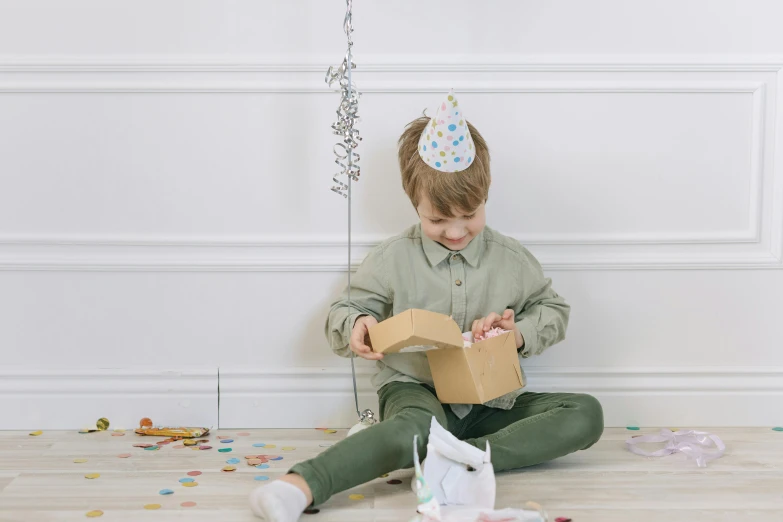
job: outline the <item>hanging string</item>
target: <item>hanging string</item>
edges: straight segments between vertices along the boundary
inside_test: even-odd
[[[355,66],[352,53],[352,0],[346,0],[346,14],[344,19],[343,28],[347,37],[348,49],[341,66],[330,66],[326,74],[325,82],[331,87],[335,84],[339,85],[341,97],[337,111],[337,120],[331,126],[333,133],[342,137],[342,141],[337,143],[333,150],[336,157],[335,162],[341,169],[332,179],[334,183],[331,190],[347,198],[348,202],[348,257],[347,261],[348,279],[347,295],[349,308],[349,318],[353,316],[353,309],[351,296],[352,252],[352,197],[352,182],[358,181],[360,175],[359,156],[354,150],[362,139],[354,125],[358,120],[358,101],[361,94],[356,89],[352,80],[352,70]],[[374,416],[368,409],[360,414],[355,366],[355,353],[351,351],[351,362],[352,378],[356,415],[362,419]],[[345,181],[341,180],[344,175]]]

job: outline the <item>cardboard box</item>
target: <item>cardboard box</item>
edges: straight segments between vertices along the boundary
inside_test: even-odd
[[[525,386],[519,362],[513,331],[486,340],[474,343],[469,347],[465,347],[459,326],[448,316],[420,309],[410,309],[380,323],[368,330],[373,351],[381,353],[397,353],[409,351],[426,351],[438,398],[443,403],[481,404]],[[431,347],[429,349],[415,347]]]

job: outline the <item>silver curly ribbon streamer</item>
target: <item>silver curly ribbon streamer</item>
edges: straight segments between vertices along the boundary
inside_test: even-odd
[[[337,111],[337,119],[331,126],[334,134],[342,137],[342,142],[338,142],[333,150],[336,157],[335,162],[342,170],[332,178],[335,184],[331,190],[347,198],[351,181],[358,181],[360,174],[359,155],[354,152],[361,140],[360,131],[353,126],[359,120],[358,109],[359,93],[352,81],[352,71],[356,66],[353,61],[352,50],[353,43],[351,37],[353,31],[352,22],[352,0],[346,0],[347,8],[343,26],[348,42],[348,49],[342,63],[338,66],[330,66],[326,73],[325,82],[332,88],[336,83],[340,88],[341,98]],[[345,176],[345,181],[338,178]]]
[[[348,286],[347,295],[349,310],[349,318],[353,316],[351,294],[351,274],[352,252],[351,234],[352,228],[351,195],[351,186],[353,181],[358,181],[360,174],[358,162],[360,158],[354,151],[361,140],[358,129],[354,128],[354,124],[359,120],[358,111],[358,100],[360,95],[352,81],[352,70],[355,66],[352,54],[352,0],[346,0],[346,13],[342,27],[347,37],[348,47],[347,52],[340,67],[330,66],[326,74],[325,81],[331,88],[335,83],[340,86],[341,98],[337,111],[337,120],[331,126],[334,134],[342,136],[342,142],[338,142],[333,150],[336,157],[335,162],[342,170],[332,178],[335,185],[330,189],[348,199]],[[360,412],[355,367],[355,353],[351,351],[352,380],[356,412],[360,422],[368,426],[376,422],[374,414],[370,409]],[[346,182],[337,178],[345,176]]]

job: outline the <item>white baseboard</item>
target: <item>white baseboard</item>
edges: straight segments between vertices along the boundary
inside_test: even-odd
[[[142,417],[149,417],[155,424],[217,427],[218,395],[217,369],[180,370],[118,369],[68,369],[46,370],[0,367],[0,429],[77,429],[104,417],[109,419],[112,427],[137,428]]]
[[[528,389],[535,392],[583,392],[597,396],[604,408],[606,426],[619,427],[634,423],[644,426],[686,427],[691,426],[771,426],[783,424],[783,368],[738,368],[702,367],[680,368],[558,368],[530,367],[525,370],[529,378]],[[278,428],[351,427],[356,421],[350,366],[346,363],[345,368],[244,369],[220,368],[221,393],[220,424],[221,428]],[[377,397],[370,383],[373,368],[357,368],[360,409],[370,408],[378,414]]]
[[[106,416],[114,426],[136,427],[140,418],[149,417],[157,424],[202,426],[228,428],[307,428],[324,427],[347,428],[356,422],[350,366],[346,360],[345,366],[334,368],[247,369],[243,368],[191,369],[170,371],[141,369],[40,370],[0,367],[0,429],[76,429]],[[702,367],[680,368],[583,368],[527,367],[528,389],[535,392],[581,392],[593,394],[603,403],[606,426],[624,426],[632,422],[645,426],[690,427],[731,426],[774,426],[783,424],[783,368],[738,368]],[[370,408],[378,414],[377,396],[370,382],[374,369],[363,366],[356,368],[360,408]]]

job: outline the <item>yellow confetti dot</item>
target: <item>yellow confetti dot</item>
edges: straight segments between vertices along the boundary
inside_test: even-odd
[[[100,510],[93,510],[86,513],[86,517],[95,518],[93,517],[98,517],[103,516],[104,512]]]
[[[282,447],[281,449],[284,451],[291,451],[297,449],[294,447],[290,447],[291,446],[287,447]]]
[[[99,431],[103,431],[107,430],[110,425],[109,419],[105,418],[100,418],[96,423],[96,425]]]
[[[196,481],[192,482],[188,482],[182,483],[182,486],[185,487],[194,487],[198,486],[198,482],[194,482]]]
[[[438,131],[438,133],[437,133],[439,137],[442,137],[443,135],[442,131]]]
[[[88,459],[82,458],[78,458],[73,460],[74,463],[84,463],[88,461]]]
[[[195,440],[191,439],[187,439],[182,441],[185,446],[191,446],[196,445],[199,443]]]
[[[96,479],[100,477],[100,474],[96,473],[90,473],[92,474],[87,474],[86,473],[85,478],[90,479]]]
[[[272,444],[268,444],[264,447],[267,449],[272,449],[276,448],[276,445]],[[326,431],[329,432],[329,430]]]
[[[441,151],[440,154],[440,156],[444,156],[446,155],[445,152],[446,151]]]
[[[337,433],[337,430],[332,429],[328,429],[324,431],[326,432],[324,433],[332,434]]]
[[[385,478],[389,477],[389,474],[384,474],[379,478]]]
[[[38,431],[34,431],[28,434],[31,436],[38,436],[42,434],[42,431],[40,430],[36,430]]]
[[[159,504],[146,504],[145,506],[144,504],[144,509],[149,510],[156,510],[161,508],[161,505]]]
[[[358,494],[351,494],[350,496],[349,494],[349,499],[357,501],[365,498],[364,495]]]
[[[464,121],[462,120],[460,120],[459,125],[463,125],[464,123]]]
[[[234,466],[224,466],[222,469],[222,471],[227,472],[232,472],[236,470],[236,467]]]

